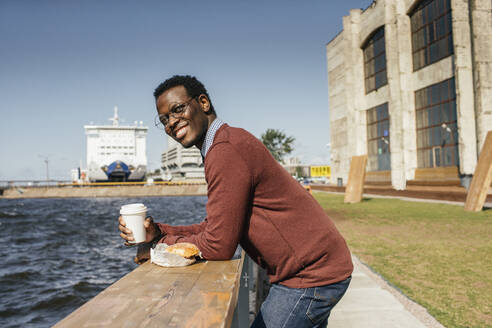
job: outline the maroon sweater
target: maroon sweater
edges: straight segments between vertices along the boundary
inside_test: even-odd
[[[170,244],[181,242],[190,242],[198,246],[204,258],[210,260],[226,260],[231,258],[239,244],[255,262],[267,270],[271,283],[279,283],[289,287],[302,288],[326,285],[344,280],[351,275],[353,268],[350,253],[345,241],[329,218],[314,198],[278,164],[261,142],[247,131],[224,124],[216,133],[214,141],[205,158],[205,172],[208,188],[207,217],[199,224],[187,226],[173,226],[165,224],[158,224],[162,232],[167,235],[160,241]]]

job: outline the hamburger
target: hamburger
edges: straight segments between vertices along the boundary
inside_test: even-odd
[[[197,246],[191,243],[183,242],[181,243],[177,243],[167,247],[164,251],[165,252],[178,255],[185,258],[190,259],[200,254],[200,251]]]

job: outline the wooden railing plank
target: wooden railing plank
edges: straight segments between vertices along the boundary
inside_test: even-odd
[[[183,304],[184,299],[196,282],[199,276],[196,274],[172,274],[168,273],[160,286],[157,284],[145,284],[151,288],[155,288],[155,291],[149,291],[147,287],[145,290],[149,296],[143,296],[136,300],[134,307],[131,312],[124,316],[120,316],[113,321],[115,327],[141,327],[156,326],[165,327],[172,317],[164,315],[168,313],[172,314],[177,310],[181,310],[187,306]]]
[[[243,260],[233,260],[231,261],[203,261],[187,267],[177,268],[165,268],[149,263],[145,263],[115,283],[54,326],[56,327],[103,327],[107,326],[118,327],[195,327],[206,326],[229,327],[237,300],[241,270]]]
[[[184,301],[187,307],[186,311],[180,311],[175,314],[167,327],[230,327],[238,294],[240,275],[242,269],[244,254],[243,259],[238,261],[209,262],[210,267],[206,268]]]
[[[78,309],[72,313],[54,327],[92,327],[96,321],[100,326],[111,325],[111,316],[115,316],[122,315],[132,301],[131,295],[127,295],[122,291],[136,289],[141,280],[149,271],[153,269],[152,266],[145,264],[134,270],[130,280],[128,276],[125,276],[109,287]]]
[[[185,327],[186,320],[182,319],[180,314],[183,313],[185,318],[189,317],[193,315],[198,298],[194,294],[196,293],[191,289],[203,288],[207,288],[203,285],[204,275],[219,275],[216,272],[226,271],[233,272],[235,267],[237,271],[237,261],[215,261],[213,262],[202,262],[188,267],[168,269],[172,272],[176,272],[176,274],[182,274],[190,269],[202,273],[199,275],[194,275],[194,280],[192,284],[188,284],[192,279],[181,279],[175,282],[175,284],[165,297],[166,301],[158,304],[153,308],[149,317],[142,326],[157,327]]]
[[[198,279],[198,275],[194,275],[192,279],[181,279],[174,282],[166,293],[162,296],[161,300],[154,305],[141,325],[141,327],[169,327],[171,319],[180,311],[186,311],[187,306],[184,302],[187,294],[188,295]]]

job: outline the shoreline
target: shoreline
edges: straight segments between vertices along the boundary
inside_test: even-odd
[[[179,185],[152,185],[112,186],[72,187],[74,186],[64,187],[13,187],[3,190],[3,194],[0,195],[0,199],[46,198],[85,198],[108,197],[149,197],[172,196],[207,196],[207,184],[181,184]]]

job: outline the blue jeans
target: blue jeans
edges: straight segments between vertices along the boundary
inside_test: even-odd
[[[331,310],[335,306],[345,293],[352,278],[350,277],[340,282],[319,287],[303,288],[291,288],[278,284],[272,284],[269,293],[267,297],[261,306],[260,310],[251,327],[254,328],[281,328],[326,327]]]

